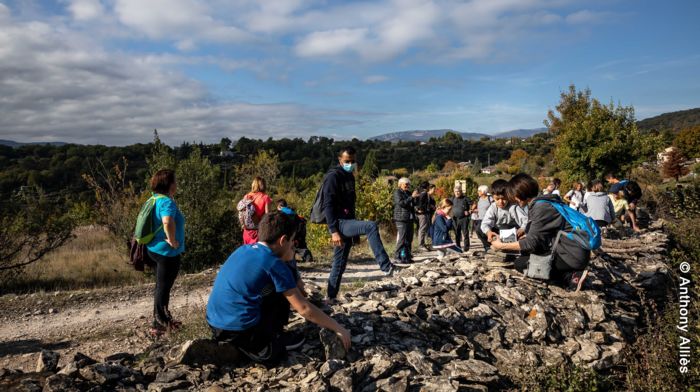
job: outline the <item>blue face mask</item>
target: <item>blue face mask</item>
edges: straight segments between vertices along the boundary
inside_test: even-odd
[[[353,172],[355,168],[355,164],[351,163],[343,163],[342,165],[343,169],[347,172]]]

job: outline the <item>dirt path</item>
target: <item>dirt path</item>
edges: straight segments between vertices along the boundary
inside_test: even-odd
[[[117,352],[140,353],[153,343],[147,332],[153,305],[153,284],[90,290],[68,291],[22,295],[8,295],[0,297],[0,368],[16,368],[28,371],[34,369],[39,352],[43,349],[50,349],[61,353],[63,364],[78,351],[98,359]],[[216,270],[211,269],[203,272],[179,277],[172,292],[170,308],[175,316],[186,320],[203,315]],[[344,275],[342,292],[362,287],[366,282],[383,279],[384,275],[379,269],[374,260],[366,255],[359,255],[350,260]],[[306,282],[324,290],[330,267],[326,266],[307,266],[300,264],[302,275]],[[435,252],[416,252],[416,262],[435,257]],[[472,244],[478,241],[473,237]]]

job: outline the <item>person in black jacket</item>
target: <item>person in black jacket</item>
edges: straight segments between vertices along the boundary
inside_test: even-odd
[[[324,178],[321,190],[322,198],[321,206],[334,248],[333,260],[328,282],[327,297],[327,302],[331,302],[336,298],[354,239],[362,235],[366,235],[374,256],[382,271],[388,276],[392,275],[395,268],[385,250],[381,239],[377,223],[373,221],[365,221],[357,220],[355,208],[356,197],[354,172],[356,168],[356,151],[352,146],[342,148],[338,157],[339,165],[330,170]]]
[[[412,252],[411,248],[413,236],[413,226],[415,197],[410,192],[410,179],[403,177],[398,182],[398,188],[394,190],[393,198],[394,210],[393,215],[393,219],[396,225],[398,235],[397,240],[395,256],[397,263],[410,263],[412,260]]]
[[[470,247],[470,239],[469,226],[471,214],[471,199],[463,194],[462,188],[459,184],[454,187],[454,197],[450,198],[453,204],[453,207],[451,211],[453,222],[453,227],[455,231],[455,242],[457,247],[462,247],[466,252]],[[459,244],[464,243],[463,247]]]
[[[549,202],[537,202],[541,200],[563,203],[559,196],[555,194],[539,196],[539,186],[536,180],[523,172],[513,177],[509,182],[509,186],[516,201],[521,207],[529,206],[528,217],[528,222],[525,229],[525,236],[516,242],[504,243],[497,239],[490,244],[495,250],[520,251],[522,256],[515,262],[515,268],[520,271],[524,271],[527,267],[528,260],[530,254],[542,256],[553,254],[552,262],[551,280],[564,284],[570,289],[580,288],[586,275],[583,273],[590,260],[590,252],[563,235],[559,238],[559,244],[553,253],[552,247],[558,233],[562,231],[569,231],[573,228]]]
[[[431,250],[425,241],[428,237],[428,231],[431,224],[432,217],[436,210],[436,200],[431,196],[435,193],[436,186],[427,182],[421,183],[421,190],[416,202],[415,210],[418,218],[418,232],[419,246],[423,247],[427,252]]]

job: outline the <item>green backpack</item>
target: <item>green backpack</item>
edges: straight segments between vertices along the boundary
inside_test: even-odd
[[[155,209],[157,199],[164,198],[167,196],[153,194],[143,205],[138,215],[134,234],[134,238],[138,244],[143,245],[150,243],[157,232],[163,229],[162,223],[157,229],[153,230],[153,216]]]

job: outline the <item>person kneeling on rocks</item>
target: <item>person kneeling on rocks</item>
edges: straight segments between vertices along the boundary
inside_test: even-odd
[[[303,285],[287,262],[294,258],[294,234],[296,230],[294,220],[290,215],[274,211],[263,216],[258,229],[259,243],[241,246],[233,252],[222,266],[216,278],[207,304],[206,319],[212,331],[215,340],[229,342],[252,360],[270,366],[286,358],[286,352],[299,347],[305,342],[303,337],[284,331],[284,327],[288,322],[290,306],[304,318],[324,328],[334,331],[348,350],[351,344],[349,331],[308,301],[303,290]]]
[[[528,221],[525,231],[525,236],[515,242],[506,243],[497,238],[490,244],[495,250],[510,251],[520,251],[522,255],[515,261],[515,268],[520,271],[528,270],[529,264],[534,259],[545,257],[551,260],[551,272],[548,278],[572,290],[579,290],[586,277],[586,269],[590,260],[590,251],[579,246],[565,235],[561,235],[557,243],[557,238],[560,231],[569,232],[573,228],[551,203],[564,203],[557,194],[550,194],[539,196],[539,186],[536,180],[523,172],[513,177],[508,183],[513,196],[518,204],[522,207],[529,206],[528,215]]]

